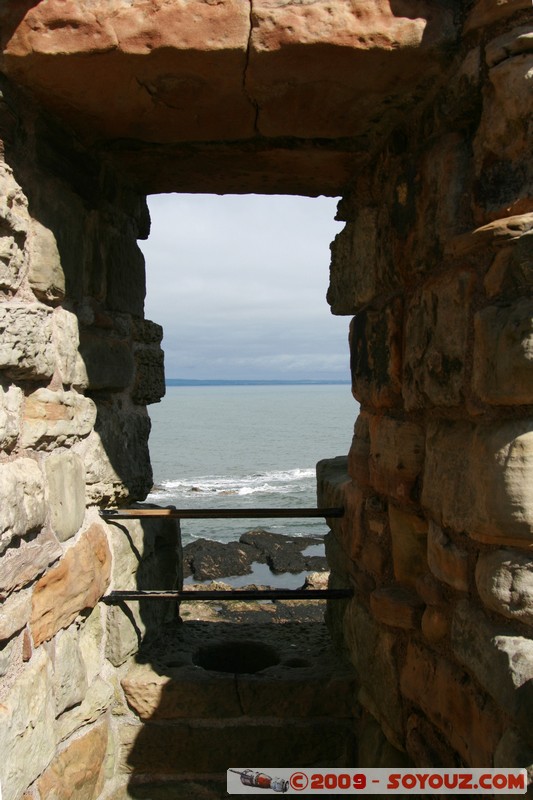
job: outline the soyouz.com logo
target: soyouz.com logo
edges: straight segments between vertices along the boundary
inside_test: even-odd
[[[524,795],[527,790],[527,769],[426,769],[422,768],[386,769],[350,769],[334,768],[330,769],[266,768],[232,768],[227,770],[227,790],[229,794],[329,794],[333,793],[350,795],[363,794],[427,794],[486,795],[509,794]]]

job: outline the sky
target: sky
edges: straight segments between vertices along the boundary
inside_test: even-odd
[[[337,199],[250,195],[204,195],[170,194],[149,197],[152,226],[149,240],[139,242],[145,256],[147,268],[146,317],[163,325],[166,378],[225,380],[349,380],[348,317],[333,317],[325,298],[329,279],[330,243],[343,225],[334,221]]]

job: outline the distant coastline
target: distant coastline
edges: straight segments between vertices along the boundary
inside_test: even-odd
[[[287,386],[300,385],[304,386],[309,385],[350,385],[350,381],[346,380],[217,380],[201,379],[197,380],[189,379],[184,379],[170,378],[166,380],[166,387],[222,386]]]

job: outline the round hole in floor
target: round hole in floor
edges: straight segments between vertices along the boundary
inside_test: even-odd
[[[252,641],[229,641],[205,645],[199,648],[193,657],[193,663],[207,670],[223,672],[251,674],[255,673],[279,663],[279,656],[275,649],[263,643]]]

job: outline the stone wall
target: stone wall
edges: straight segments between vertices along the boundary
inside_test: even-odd
[[[402,765],[533,767],[532,705],[533,689],[533,303],[533,168],[531,163],[533,46],[531,9],[520,3],[477,3],[465,22],[460,53],[451,63],[448,81],[430,105],[405,120],[373,163],[356,177],[352,191],[340,202],[339,217],[347,223],[333,244],[329,300],[334,313],[355,315],[350,334],[353,393],[361,405],[349,457],[320,464],[319,493],[322,505],[345,505],[346,518],[332,521],[328,548],[334,584],[354,586],[353,601],[329,608],[330,629],[345,647],[359,675],[361,766]]]
[[[148,235],[149,219],[145,203],[35,107],[3,80],[0,107],[0,712],[0,781],[3,800],[66,798],[89,800],[114,783],[114,733],[124,709],[119,681],[143,635],[154,631],[173,609],[105,606],[98,601],[110,588],[171,588],[178,578],[179,529],[172,523],[104,523],[97,508],[143,499],[152,485],[147,443],[150,426],[145,404],[159,400],[164,391],[161,327],[143,319],[144,263],[136,239]]]

